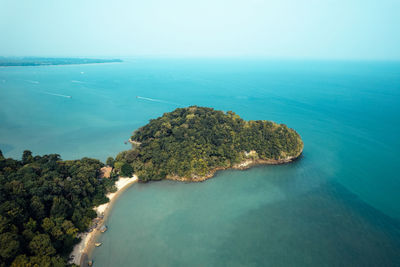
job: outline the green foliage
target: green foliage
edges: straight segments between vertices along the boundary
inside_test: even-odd
[[[34,237],[29,244],[29,248],[34,255],[46,256],[47,255],[54,255],[56,252],[55,248],[52,246],[50,238],[47,234],[39,234]]]
[[[22,158],[22,163],[25,164],[31,163],[33,160],[32,154],[31,151],[27,150],[26,149],[23,153]]]
[[[106,161],[106,165],[111,166],[109,167],[114,167],[114,165],[115,161],[113,157],[108,157]]]
[[[141,144],[132,150],[120,152],[117,156],[115,166],[121,168],[125,162],[133,166],[141,181],[159,180],[169,176],[189,177],[204,176],[214,169],[220,167],[230,167],[246,158],[246,153],[254,150],[256,154],[250,156],[263,160],[281,160],[291,157],[297,157],[302,151],[303,143],[297,132],[283,124],[278,124],[268,121],[245,121],[232,111],[226,113],[209,108],[193,106],[186,108],[179,108],[156,119],[151,120],[148,124],[136,131],[130,139]]]
[[[121,170],[120,172],[121,176],[127,177],[131,177],[133,173],[134,170],[133,170],[132,166],[127,163],[125,163],[121,166]]]
[[[114,164],[114,168],[119,171],[120,171],[125,162],[123,161],[116,161]]]
[[[114,179],[98,179],[99,169],[104,166],[100,161],[87,158],[70,161],[62,161],[59,156],[55,154],[34,157],[30,151],[24,151],[21,161],[10,159],[6,159],[0,155],[0,262],[0,266],[42,266],[66,266],[68,256],[74,244],[78,241],[77,234],[87,229],[92,219],[97,215],[92,208],[109,200],[104,196],[109,190],[114,188]]]
[[[20,244],[19,243],[17,234],[9,232],[5,232],[5,233],[0,234],[0,256],[4,259],[10,259],[14,258],[17,253],[19,249]]]

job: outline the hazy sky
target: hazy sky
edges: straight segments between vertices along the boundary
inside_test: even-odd
[[[25,0],[0,0],[0,55],[7,56],[13,55],[54,56],[149,56],[191,57],[244,57],[334,59],[400,59],[400,0],[156,0]]]

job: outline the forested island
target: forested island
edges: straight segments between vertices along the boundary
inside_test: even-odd
[[[92,220],[97,216],[93,208],[108,201],[106,193],[115,190],[114,186],[115,176],[108,179],[101,179],[98,172],[105,165],[98,160],[86,158],[79,160],[61,160],[59,155],[55,154],[34,157],[30,151],[23,152],[22,160],[5,159],[0,150],[0,266],[67,266],[68,258],[73,246],[79,241],[78,233],[86,231]]]
[[[58,65],[84,64],[103,63],[107,63],[122,62],[122,59],[105,59],[83,58],[57,58],[35,57],[0,57],[0,66],[35,66]]]
[[[303,143],[298,133],[285,125],[263,120],[251,121],[245,121],[232,111],[225,112],[215,110],[211,108],[193,106],[186,108],[179,108],[156,119],[151,120],[148,124],[135,131],[130,141],[134,146],[131,150],[120,152],[114,161],[110,158],[107,164],[112,164],[118,169],[133,170],[142,182],[154,180],[170,179],[185,181],[202,181],[213,176],[216,170],[231,168],[243,169],[255,164],[276,164],[289,162],[299,157],[303,149]]]

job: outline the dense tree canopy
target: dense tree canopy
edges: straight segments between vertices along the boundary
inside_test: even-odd
[[[12,159],[5,159],[0,150],[0,266],[65,266],[72,247],[78,240],[77,233],[85,231],[92,220],[96,215],[93,207],[109,201],[105,196],[108,191],[113,190],[115,179],[98,179],[99,171],[103,164],[98,160],[86,158],[80,160],[62,161],[57,154],[38,156],[32,156],[31,151],[24,151],[21,161]]]
[[[212,170],[219,167],[230,167],[242,161],[249,156],[249,151],[254,151],[252,155],[261,160],[281,160],[298,157],[301,153],[303,148],[303,143],[297,132],[283,124],[278,124],[268,121],[245,121],[231,111],[226,113],[209,108],[193,106],[186,108],[179,108],[156,119],[152,120],[146,125],[135,131],[131,139],[134,144],[132,150],[121,152],[116,158],[115,168],[129,162],[141,181],[159,180],[169,176],[189,177],[204,176]]]

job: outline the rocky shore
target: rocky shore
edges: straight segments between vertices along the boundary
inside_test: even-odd
[[[171,180],[185,182],[202,182],[209,179],[214,177],[217,171],[230,169],[245,170],[257,165],[275,165],[289,163],[294,161],[300,157],[302,153],[302,150],[298,155],[281,159],[275,160],[277,159],[270,159],[266,160],[262,159],[247,159],[239,163],[229,167],[219,167],[215,168],[208,173],[204,176],[183,177],[177,176],[167,176],[166,179]]]

